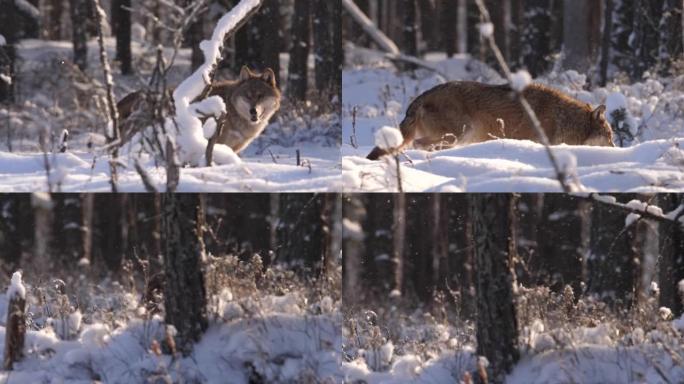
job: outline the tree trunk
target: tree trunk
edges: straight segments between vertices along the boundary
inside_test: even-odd
[[[370,281],[376,282],[367,288],[379,297],[385,297],[394,287],[393,272],[393,245],[392,240],[394,220],[392,215],[394,194],[384,193],[364,195],[366,216],[363,225],[366,234],[364,243],[367,262],[364,263],[364,275]]]
[[[512,235],[511,206],[515,201],[510,194],[472,194],[471,199],[471,209],[474,225],[474,235],[476,243],[475,252],[477,275],[477,304],[478,308],[477,321],[477,353],[486,357],[490,364],[488,368],[492,373],[493,382],[503,381],[504,375],[510,371],[519,358],[517,347],[517,323],[513,289],[513,277],[509,261],[511,253],[515,246]]]
[[[442,10],[440,19],[443,48],[449,58],[453,57],[455,53],[459,52],[457,43],[460,37],[459,34],[458,14],[459,8],[450,0],[441,0]]]
[[[323,235],[320,221],[323,195],[299,194],[280,194],[280,222],[278,228],[278,235],[280,246],[278,253],[278,260],[284,262],[304,261],[304,266],[318,274],[321,270],[321,252],[323,240]]]
[[[50,272],[54,270],[53,258],[51,253],[52,231],[53,202],[49,194],[35,194],[31,196],[34,215],[34,242],[33,253],[31,259],[31,263],[34,267],[33,272],[39,279],[48,276]]]
[[[684,293],[680,287],[680,283],[684,278],[684,232],[681,226],[661,223],[659,227],[660,237],[661,260],[660,271],[660,305],[665,306],[671,309],[676,318],[684,314]],[[670,212],[684,204],[684,195],[680,194],[660,194],[658,197],[658,205],[663,208],[663,212]],[[684,216],[684,211],[681,211],[679,217]]]
[[[343,196],[343,213],[344,217],[343,226],[343,278],[342,295],[345,308],[353,307],[355,303],[361,302],[359,292],[364,292],[362,284],[362,265],[361,260],[363,252],[364,238],[364,231],[361,225],[366,214],[362,201],[363,195],[359,194],[351,194]]]
[[[295,8],[291,34],[292,38],[290,53],[290,57],[288,79],[288,91],[289,97],[302,102],[306,100],[308,77],[307,61],[309,52],[310,30],[311,21],[309,0],[295,0]]]
[[[574,69],[580,72],[588,72],[595,63],[598,45],[597,36],[600,36],[601,4],[599,1],[589,0],[565,0],[563,9],[565,21],[564,26],[563,38],[564,42],[563,47],[563,67],[567,69]]]
[[[165,299],[166,323],[173,325],[177,331],[177,345],[184,355],[188,356],[192,350],[193,343],[198,341],[208,326],[207,303],[203,271],[203,265],[205,254],[203,238],[204,217],[199,194],[175,194],[171,193],[163,196],[164,212],[163,216],[165,259],[164,267],[166,283],[164,295]]]
[[[406,229],[406,195],[403,193],[398,193],[394,195],[393,218],[394,222],[393,227],[393,255],[392,259],[393,267],[393,284],[392,289],[394,293],[400,295],[403,293],[404,283],[404,249]]]
[[[86,29],[88,17],[87,11],[86,0],[70,0],[70,5],[72,28],[73,56],[74,63],[84,72],[87,67],[87,33]]]
[[[632,33],[634,25],[634,0],[612,0],[614,3],[614,8],[613,27],[611,41],[612,53],[612,63],[620,70],[630,74],[632,73],[632,67],[635,63],[635,57],[634,52],[630,46],[630,37]]]
[[[321,94],[324,99],[331,99],[338,91],[337,77],[335,73],[338,69],[334,52],[342,48],[334,45],[333,36],[333,29],[336,25],[332,20],[339,17],[330,6],[330,2],[326,0],[313,0],[313,39],[315,63],[315,78],[316,88]]]
[[[8,291],[7,317],[5,327],[5,341],[3,359],[3,370],[12,370],[14,362],[19,361],[23,356],[23,352],[26,329],[25,304],[26,306],[25,287],[23,292],[17,291],[10,288]],[[17,275],[21,285],[21,273],[16,271],[12,278],[14,285]]]
[[[280,59],[281,43],[282,39],[281,34],[281,24],[279,8],[279,4],[277,0],[267,0],[262,3],[260,11],[255,18],[257,24],[259,29],[261,52],[261,69],[270,68],[274,71],[277,85],[280,85]]]
[[[402,6],[404,14],[403,33],[403,51],[412,56],[417,56],[418,53],[417,48],[417,29],[416,0],[402,0]]]
[[[18,39],[17,35],[19,14],[13,0],[0,0],[0,9],[3,9],[0,13],[0,34],[4,36],[6,40],[6,44],[0,46],[0,74],[7,76],[11,79],[10,83],[0,80],[0,103],[11,103],[15,101],[14,86],[16,81],[15,76],[15,60],[16,52],[15,45]]]
[[[600,72],[600,79],[599,86],[605,87],[608,75],[608,65],[610,61],[611,49],[611,37],[613,30],[613,23],[612,25],[614,10],[614,5],[613,0],[605,0],[604,19],[603,23],[601,51]]]
[[[121,64],[121,74],[132,74],[131,36],[131,13],[127,8],[131,8],[131,0],[113,0],[113,19],[116,20],[116,58]]]

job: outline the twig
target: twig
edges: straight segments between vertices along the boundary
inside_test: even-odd
[[[655,214],[647,210],[649,206],[648,203],[643,209],[631,206],[614,201],[609,201],[601,195],[596,193],[591,193],[589,194],[572,194],[575,196],[593,201],[610,206],[628,213],[636,214],[642,217],[663,223],[674,224],[680,225],[684,230],[684,223],[679,222],[681,217],[684,216],[684,204],[677,208],[674,217],[670,217],[665,215],[661,215]]]
[[[516,97],[521,104],[527,117],[532,124],[535,131],[541,143],[545,148],[547,154],[556,174],[556,177],[560,184],[562,189],[566,193],[571,192],[571,188],[567,184],[565,180],[565,173],[561,170],[557,160],[552,152],[548,138],[541,126],[541,124],[532,108],[522,94],[523,90],[514,90]],[[493,34],[485,36],[490,48],[493,52],[497,61],[509,82],[512,83],[512,75],[510,69],[504,59],[503,56],[494,39]],[[484,23],[491,23],[491,18],[483,0],[475,0],[480,12]]]

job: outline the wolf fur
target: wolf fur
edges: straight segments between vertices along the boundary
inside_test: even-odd
[[[506,138],[539,141],[537,134],[510,86],[506,85],[490,85],[474,82],[450,82],[436,87],[422,94],[411,103],[404,119],[399,126],[405,141],[392,152],[399,151],[411,145],[424,149],[438,149],[451,147],[456,145],[481,142],[498,138]],[[604,116],[605,105],[594,109],[589,105],[568,96],[557,90],[538,84],[529,85],[522,94],[532,107],[552,145],[564,143],[574,145],[614,146],[612,140],[612,130]],[[371,161],[389,153],[377,147],[368,156]]]

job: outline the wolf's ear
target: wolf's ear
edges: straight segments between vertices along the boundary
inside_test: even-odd
[[[596,109],[592,111],[591,115],[593,120],[598,120],[602,118],[605,118],[604,114],[606,110],[606,106],[605,105],[601,105],[596,108]]]
[[[246,66],[244,66],[241,68],[239,80],[244,81],[242,80],[246,80],[252,77],[253,75],[253,74],[250,69]]]
[[[267,68],[262,74],[262,79],[268,83],[273,87],[275,88],[276,86],[276,81],[274,72],[271,68]]]

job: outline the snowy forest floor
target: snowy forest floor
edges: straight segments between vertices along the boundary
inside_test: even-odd
[[[684,190],[684,75],[674,78],[654,78],[632,84],[621,82],[610,83],[605,87],[589,88],[586,77],[574,71],[556,72],[534,80],[555,87],[580,100],[595,105],[607,103],[606,117],[623,106],[627,112],[627,119],[633,139],[625,134],[622,148],[593,147],[560,145],[553,148],[569,167],[577,188],[591,191],[652,192]],[[342,163],[345,191],[392,191],[397,189],[394,161],[369,161],[364,158],[374,146],[374,132],[384,126],[398,127],[409,105],[418,95],[445,81],[438,73],[423,69],[412,72],[399,72],[377,52],[347,45],[343,85],[342,125],[343,129]],[[561,191],[542,145],[528,141],[502,139],[439,151],[408,150],[400,159],[404,191],[525,192]],[[439,54],[426,55],[426,60],[449,80],[466,80],[500,84],[504,82],[496,72],[482,63],[467,56],[459,56],[449,59]]]
[[[576,301],[561,294],[550,292],[547,288],[531,289],[519,288],[520,359],[506,379],[507,384],[578,383],[592,384],[665,383],[683,382],[684,378],[684,318],[672,320],[668,309],[657,307],[657,294],[651,295],[643,305],[631,311],[616,313],[601,302],[589,297],[583,297]],[[430,308],[421,308],[395,299],[389,303],[364,306],[375,311],[361,310],[345,314],[343,333],[343,369],[346,381],[362,380],[368,384],[391,383],[467,383],[466,376],[477,377],[475,328],[472,320],[463,320],[454,310],[459,304],[443,302]]]
[[[18,47],[19,65],[17,87],[19,105],[0,109],[0,177],[3,181],[0,191],[106,191],[110,190],[109,156],[100,149],[104,144],[104,118],[106,111],[101,69],[96,40],[88,42],[88,69],[85,76],[69,62],[72,55],[72,43],[63,41],[23,40]],[[322,113],[314,103],[299,109],[284,99],[282,108],[261,136],[240,154],[244,164],[207,167],[181,168],[179,191],[245,191],[327,191],[340,189],[340,139],[339,118],[335,113]],[[166,170],[152,156],[124,153],[119,159],[119,190],[125,192],[146,191],[141,179],[134,166],[136,160],[143,166],[157,190],[164,191],[166,183]],[[141,89],[146,83],[155,63],[154,48],[133,42],[132,49],[137,74],[123,77],[114,65],[115,97],[119,100],[129,93]],[[181,48],[167,77],[169,87],[178,85],[189,74],[190,50]],[[58,153],[60,136],[63,128],[70,132],[68,153]],[[105,42],[110,61],[115,55],[115,40],[109,37]],[[281,79],[287,79],[288,56],[284,53],[281,57]],[[40,133],[46,133],[45,156],[39,141]],[[164,56],[168,60],[174,50],[164,47]],[[46,160],[51,170],[49,179],[46,170]],[[301,157],[300,166],[296,161],[297,150]]]
[[[317,281],[303,280],[290,271],[274,267],[262,273],[260,260],[238,263],[234,256],[215,260],[206,281],[210,322],[208,328],[189,356],[184,357],[170,347],[163,319],[163,298],[158,297],[143,303],[141,290],[106,279],[95,285],[83,276],[67,280],[65,295],[59,294],[60,281],[55,280],[37,285],[27,285],[28,327],[23,360],[15,364],[14,370],[0,372],[0,383],[42,383],[55,382],[88,383],[95,381],[111,383],[159,382],[212,383],[228,382],[238,384],[252,382],[310,382],[329,383],[340,382],[341,315],[339,309],[339,285],[341,269],[328,278]],[[0,345],[4,345],[7,300],[4,294],[0,296]]]

